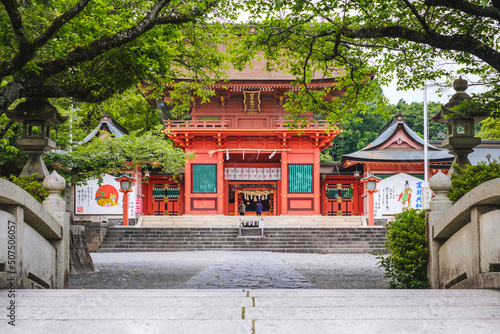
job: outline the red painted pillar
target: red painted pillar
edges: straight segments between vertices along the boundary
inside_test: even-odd
[[[218,160],[217,167],[217,214],[224,214],[224,161],[223,152],[218,152],[217,155],[217,162]]]
[[[277,216],[277,190],[275,193],[274,191],[269,195],[272,196],[273,204],[273,215],[276,216]]]
[[[126,226],[128,225],[128,192],[124,192],[123,195],[123,225]]]
[[[237,188],[236,188],[234,196],[235,200],[233,201],[235,201],[234,206],[234,215],[237,216],[238,214],[238,207],[239,203],[238,192]]]
[[[285,151],[281,153],[281,195],[279,199],[280,210],[280,214],[283,215],[284,214],[288,214],[287,204],[288,200],[288,175],[287,152]]]
[[[321,192],[320,179],[320,153],[319,148],[315,148],[314,150],[314,154],[313,175],[313,182],[314,198],[314,214],[321,214],[320,196]]]
[[[185,195],[184,197],[185,201],[184,202],[185,214],[191,214],[191,199],[192,179],[192,172],[191,165],[190,161],[186,161],[185,166],[185,187],[184,191]]]
[[[370,226],[374,226],[374,203],[373,192],[368,192],[368,212],[369,220],[368,225]]]
[[[353,181],[353,215],[360,215],[360,204],[361,198],[359,193],[360,183],[359,184],[356,180],[354,183]]]

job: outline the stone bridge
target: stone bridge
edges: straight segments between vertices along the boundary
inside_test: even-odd
[[[440,172],[430,179],[430,186],[436,195],[432,200],[427,218],[427,235],[429,246],[429,275],[431,288],[465,288],[500,289],[500,178],[486,182],[473,189],[454,204],[445,195],[451,187],[451,179],[446,175]]]
[[[49,196],[42,205],[28,193],[19,187],[5,180],[0,179],[0,289],[25,288],[68,288],[69,260],[70,214],[66,212],[66,203],[59,195],[65,187],[65,180],[55,172],[44,180],[44,187],[49,192]]]

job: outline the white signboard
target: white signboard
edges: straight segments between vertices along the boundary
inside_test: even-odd
[[[422,209],[422,189],[424,185],[424,181],[420,179],[404,173],[400,173],[382,180],[377,185],[378,192],[374,194],[374,211],[375,217],[380,217],[383,215],[392,215],[408,209]]]
[[[92,179],[87,182],[87,185],[75,187],[75,215],[123,215],[123,197],[124,193],[119,192],[120,184],[115,179],[115,177],[106,174],[103,178],[103,182],[100,186],[97,180]],[[134,183],[132,187],[132,192],[128,193],[129,199],[128,204],[129,208],[128,210],[129,218],[136,218],[136,183]]]

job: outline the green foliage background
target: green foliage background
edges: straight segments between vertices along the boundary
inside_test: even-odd
[[[136,132],[117,138],[109,137],[96,138],[87,144],[74,147],[73,151],[62,154],[53,152],[45,159],[50,168],[54,169],[68,181],[78,185],[90,178],[95,178],[102,180],[103,173],[114,174],[139,168],[160,168],[164,174],[175,174],[182,169],[185,159],[189,159],[182,150],[174,146],[172,142],[159,129],[140,133]]]

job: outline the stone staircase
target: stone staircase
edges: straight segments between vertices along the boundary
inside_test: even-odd
[[[238,228],[232,227],[178,227],[160,228],[114,227],[108,233],[97,252],[139,252],[172,251],[230,250],[311,253],[385,253],[384,245],[385,241],[385,227],[334,227],[280,228],[272,227],[264,229],[265,238],[254,237],[239,237]]]

